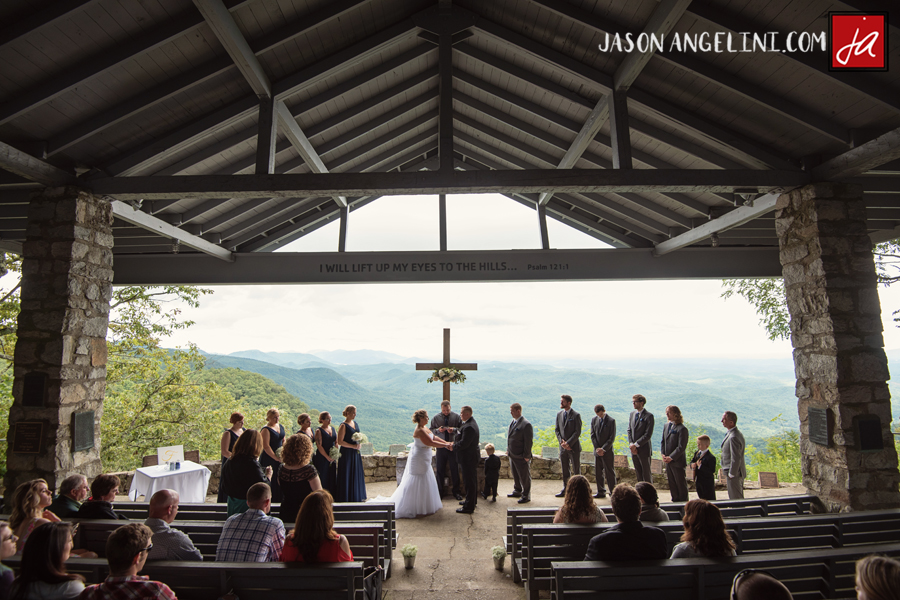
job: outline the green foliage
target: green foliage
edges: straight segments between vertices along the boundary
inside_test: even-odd
[[[783,278],[760,278],[756,279],[729,279],[723,280],[723,291],[720,297],[727,299],[736,294],[743,298],[755,307],[757,313],[760,317],[760,323],[764,328],[770,340],[788,339],[790,335],[790,316],[786,304],[784,282]]]
[[[235,405],[245,406],[250,410],[261,411],[262,419],[252,419],[245,413],[245,427],[258,428],[265,424],[265,412],[271,407],[277,407],[281,413],[281,422],[290,433],[296,429],[296,417],[302,413],[309,413],[315,426],[319,410],[313,410],[296,396],[287,391],[283,386],[260,374],[232,367],[233,368],[206,368],[197,373],[197,382],[216,383],[228,393]]]
[[[17,337],[16,333],[17,319],[19,311],[19,294],[20,286],[18,280],[10,289],[0,289],[0,438],[7,438],[8,430],[8,415],[13,401],[12,388],[14,375],[13,370],[13,355]],[[21,260],[17,255],[2,253],[0,257],[0,277],[8,272],[21,274]],[[0,476],[4,475],[6,471],[7,443],[0,443]]]
[[[781,425],[782,433],[764,439],[765,451],[758,451],[752,446],[747,446],[745,453],[748,479],[756,479],[760,471],[777,473],[780,482],[802,482],[802,471],[799,441],[799,431],[787,428],[781,414],[771,420]]]

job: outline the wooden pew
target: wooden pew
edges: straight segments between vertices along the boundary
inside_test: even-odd
[[[725,518],[760,517],[791,514],[809,514],[810,506],[815,497],[807,495],[733,500],[719,500],[715,502]],[[521,574],[518,569],[522,556],[522,527],[526,524],[551,523],[558,507],[509,507],[507,511],[507,521],[506,544],[507,553],[511,555],[513,580],[517,583],[522,582]],[[680,521],[683,511],[684,503],[663,503],[659,506],[669,515],[670,521]],[[604,505],[603,509],[610,521],[615,521],[611,507]]]
[[[867,511],[850,513],[733,519],[726,520],[727,529],[735,542],[738,555],[799,551],[817,548],[828,549],[880,542],[890,542],[900,539],[900,509],[884,511]],[[609,528],[614,524],[578,525],[550,524],[530,524],[523,527],[524,542],[519,567],[528,598],[537,598],[540,590],[549,590],[552,586],[551,564],[560,561],[582,561],[591,538]],[[683,531],[682,523],[676,522],[653,524],[665,532],[669,554],[679,541]]]
[[[613,597],[617,600],[657,600],[663,597],[667,600],[716,600],[729,597],[731,583],[736,573],[749,568],[768,571],[789,588],[795,600],[817,600],[823,598],[854,598],[854,562],[862,557],[874,553],[900,557],[900,543],[886,544],[874,544],[822,550],[754,554],[725,559],[676,559],[633,562],[553,562],[551,596],[555,600],[591,598]]]
[[[335,530],[347,537],[355,560],[362,563],[365,567],[380,566],[386,573],[390,566],[389,561],[386,557],[386,543],[384,539],[383,528],[378,523],[359,523],[344,522],[335,524]],[[177,520],[170,526],[187,534],[203,556],[205,561],[215,561],[216,549],[222,530],[222,523],[214,522],[181,522]],[[106,542],[111,532],[122,525],[122,521],[110,520],[81,520],[75,541],[75,546],[96,552],[101,558],[105,557]]]
[[[179,600],[211,600],[232,591],[243,600],[295,600],[300,596],[305,600],[329,600],[341,598],[348,600],[365,600],[363,586],[363,563],[357,562],[306,565],[298,563],[258,563],[157,561],[147,563],[139,574],[148,576],[151,580],[162,581],[172,588]],[[66,561],[67,572],[84,575],[87,583],[101,583],[109,573],[106,559],[76,559]],[[12,568],[18,569],[21,556],[3,561]]]

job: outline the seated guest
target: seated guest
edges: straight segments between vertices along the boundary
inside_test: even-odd
[[[285,528],[283,522],[277,518],[269,516],[272,494],[270,487],[264,483],[255,483],[247,492],[248,509],[244,512],[229,517],[225,523],[217,546],[216,561],[237,562],[273,562],[280,561],[285,538]]]
[[[313,450],[313,443],[310,437],[301,432],[290,436],[284,443],[282,455],[282,464],[279,470],[278,475],[283,497],[280,512],[280,519],[286,523],[295,521],[302,502],[311,492],[322,488],[317,469],[314,465],[310,464]]]
[[[137,523],[130,523],[115,530],[109,537],[106,544],[106,553],[110,574],[103,583],[88,586],[81,596],[81,600],[121,600],[125,599],[142,600],[176,600],[175,594],[165,583],[150,581],[148,577],[137,575],[143,567],[153,546],[151,542],[152,532],[147,526]]]
[[[15,555],[17,551],[16,546],[16,537],[8,523],[4,521],[0,521],[0,560],[6,559]],[[14,579],[15,575],[13,570],[0,563],[0,600],[8,600],[10,588]]]
[[[684,533],[681,538],[681,543],[676,545],[670,558],[687,558],[736,556],[735,545],[727,531],[719,509],[714,505],[703,499],[694,499],[685,504],[683,521]]]
[[[856,564],[856,588],[858,600],[900,600],[900,561],[886,556],[870,555],[859,560]]]
[[[608,561],[665,559],[668,553],[665,533],[656,527],[644,526],[639,519],[641,511],[641,500],[636,490],[627,484],[618,484],[611,494],[611,506],[619,523],[591,539],[584,560],[597,560]]]
[[[228,505],[227,513],[229,517],[247,510],[247,493],[251,486],[257,483],[269,483],[272,473],[272,469],[269,465],[264,472],[258,460],[263,448],[263,440],[258,430],[247,429],[238,439],[233,448],[231,457],[225,463],[222,468],[222,478]]]
[[[55,498],[48,509],[61,519],[74,518],[83,502],[89,493],[89,488],[87,478],[79,474],[74,474],[64,479],[59,488],[59,493]]]
[[[13,583],[8,597],[12,600],[72,600],[78,598],[85,588],[81,575],[66,573],[65,562],[69,557],[73,546],[71,523],[58,523],[45,523],[37,527],[29,537],[23,552],[19,577]]]
[[[768,573],[751,569],[747,569],[738,573],[734,578],[730,598],[734,600],[792,600],[792,596],[788,588]]]
[[[327,490],[319,490],[310,494],[304,501],[298,514],[294,528],[286,540],[281,560],[287,562],[324,563],[353,561],[353,556],[347,538],[334,531],[333,498]]]
[[[667,513],[659,507],[659,500],[657,492],[655,488],[651,483],[645,482],[640,482],[636,484],[635,488],[639,495],[641,503],[641,511],[640,520],[646,522],[662,522],[670,520]]]
[[[10,520],[10,525],[17,537],[17,553],[21,553],[25,543],[32,532],[42,524],[53,522],[59,522],[59,518],[47,509],[52,502],[52,495],[44,479],[35,479],[20,484],[13,493]]]
[[[556,512],[553,523],[589,524],[600,522],[608,522],[608,519],[602,510],[596,505],[592,496],[590,484],[583,475],[575,475],[569,478],[563,505]]]
[[[91,484],[91,497],[80,506],[76,518],[85,519],[116,519],[129,520],[124,516],[114,512],[112,503],[119,491],[120,480],[115,475],[101,474]]]
[[[162,560],[202,561],[203,557],[198,549],[194,545],[188,535],[170,527],[177,514],[179,506],[179,493],[173,490],[164,489],[154,493],[150,500],[149,507],[149,517],[144,524],[152,530],[152,548],[147,555],[147,561]]]

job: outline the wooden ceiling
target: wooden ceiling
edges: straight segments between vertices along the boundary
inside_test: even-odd
[[[414,2],[409,0],[5,0],[0,7],[0,167],[0,244],[15,251],[24,239],[28,195],[36,188],[70,182],[116,200],[115,253],[119,256],[205,253],[228,259],[235,253],[272,252],[332,221],[348,221],[350,212],[391,193],[500,192],[536,211],[535,228],[551,217],[618,248],[671,252],[684,247],[777,247],[771,208],[779,192],[814,180],[854,180],[864,184],[870,231],[876,242],[900,236],[900,28],[890,25],[888,72],[829,72],[826,52],[601,52],[607,34],[662,32],[666,35],[775,32],[781,49],[789,32],[826,33],[828,12],[871,8],[877,3],[819,0],[467,0]],[[542,246],[551,247],[543,226]]]

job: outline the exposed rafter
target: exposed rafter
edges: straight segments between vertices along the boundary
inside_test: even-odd
[[[112,212],[117,218],[147,230],[177,241],[191,248],[229,262],[234,260],[232,253],[225,249],[197,236],[188,233],[157,218],[135,209],[130,205],[123,202],[114,200],[112,204]]]
[[[900,158],[900,127],[884,134],[841,155],[831,159],[812,169],[812,177],[818,180],[831,180],[858,176],[881,165]]]
[[[75,176],[15,148],[6,143],[0,142],[0,168],[15,174],[26,179],[40,183],[47,186],[56,186],[74,184],[76,180]]]

